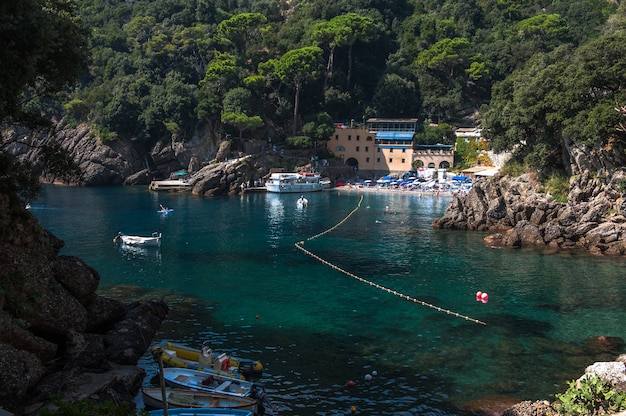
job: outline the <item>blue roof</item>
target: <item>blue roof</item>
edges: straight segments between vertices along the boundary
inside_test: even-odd
[[[386,149],[408,149],[412,147],[409,145],[379,145],[376,147]]]
[[[376,132],[376,139],[381,139],[404,140],[412,140],[413,138],[413,132],[400,132],[386,131]]]

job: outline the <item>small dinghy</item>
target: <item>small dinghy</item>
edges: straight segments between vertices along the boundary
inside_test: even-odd
[[[167,414],[173,416],[205,416],[209,415],[214,416],[254,416],[254,413],[250,411],[233,409],[216,409],[208,408],[204,409],[200,408],[196,409],[180,408],[171,408],[173,409],[168,409]],[[149,416],[161,416],[165,415],[164,410],[154,410],[149,412]]]
[[[120,232],[113,240],[115,242],[121,241],[122,244],[137,246],[160,246],[161,242],[161,233],[155,232],[149,237],[126,235]]]
[[[202,391],[213,392],[239,397],[250,397],[259,399],[265,396],[265,388],[260,384],[218,374],[195,370],[180,368],[163,368],[163,379],[167,385],[174,388],[193,389]]]

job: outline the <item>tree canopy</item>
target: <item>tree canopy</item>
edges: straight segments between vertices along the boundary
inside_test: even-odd
[[[27,0],[0,4],[0,15],[9,17],[0,21],[0,117],[25,123],[42,114],[89,124],[111,140],[140,140],[149,145],[160,140],[187,140],[204,121],[226,124],[226,112],[261,118],[274,137],[301,134],[310,117],[326,112],[332,120],[363,119],[369,117],[417,117],[423,122],[458,124],[482,123],[497,149],[516,149],[529,162],[563,164],[558,149],[568,141],[590,144],[622,139],[615,131],[615,101],[624,102],[621,34],[625,30],[624,5],[598,0],[549,0],[540,4],[524,0],[450,0],[423,2],[372,0],[347,0],[280,3],[265,1],[242,2],[193,0]],[[246,107],[233,112],[234,97],[243,97],[242,90],[247,91]],[[251,134],[268,134],[260,129],[246,129]],[[52,101],[50,93],[64,92]]]

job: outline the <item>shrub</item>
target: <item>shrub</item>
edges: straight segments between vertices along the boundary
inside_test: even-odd
[[[594,374],[594,375],[583,378],[577,387],[576,381],[572,381],[568,382],[569,388],[565,393],[556,395],[557,402],[555,402],[554,407],[560,415],[575,416],[586,416],[603,415],[610,411],[614,412],[626,410],[626,393],[616,391],[610,383],[604,381]]]
[[[516,177],[520,176],[526,172],[526,167],[523,165],[517,162],[513,161],[509,161],[501,168],[500,172],[504,175],[513,176],[511,177]]]
[[[104,403],[95,403],[89,400],[85,400],[75,403],[70,403],[62,401],[60,395],[53,395],[51,400],[56,409],[44,409],[39,413],[43,416],[148,416],[147,410],[135,410],[130,404],[125,402],[117,404],[112,401],[108,401]]]

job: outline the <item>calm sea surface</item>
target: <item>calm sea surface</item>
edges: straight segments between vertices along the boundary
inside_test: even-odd
[[[332,190],[305,195],[310,201],[305,210],[296,209],[297,194],[248,194],[243,196],[207,198],[183,194],[150,193],[145,187],[87,188],[46,187],[41,198],[33,203],[31,211],[44,226],[66,242],[61,254],[78,256],[101,273],[100,293],[127,299],[164,297],[172,309],[155,342],[169,340],[197,347],[208,339],[215,350],[262,361],[266,370],[261,380],[281,415],[346,415],[354,405],[358,415],[462,415],[465,404],[489,396],[507,396],[522,400],[551,399],[596,360],[616,358],[592,356],[585,348],[585,338],[602,335],[626,338],[626,259],[594,257],[581,252],[547,253],[533,250],[493,249],[483,243],[484,234],[432,229],[430,223],[444,212],[450,198],[397,194],[363,193],[356,192]],[[123,250],[111,241],[118,231],[142,236],[161,231],[164,240],[160,249]],[[487,323],[482,325],[416,303],[382,290],[381,286],[441,308]],[[347,275],[303,253],[294,244],[300,241],[317,256],[352,274]],[[158,370],[148,353],[139,364],[147,370],[146,386]],[[488,292],[490,300],[485,304],[475,301],[476,291]],[[167,216],[156,213],[160,203],[176,210]],[[337,228],[312,240],[308,239],[339,224]],[[375,371],[378,375],[368,382],[364,377]],[[357,386],[345,387],[352,380]]]

